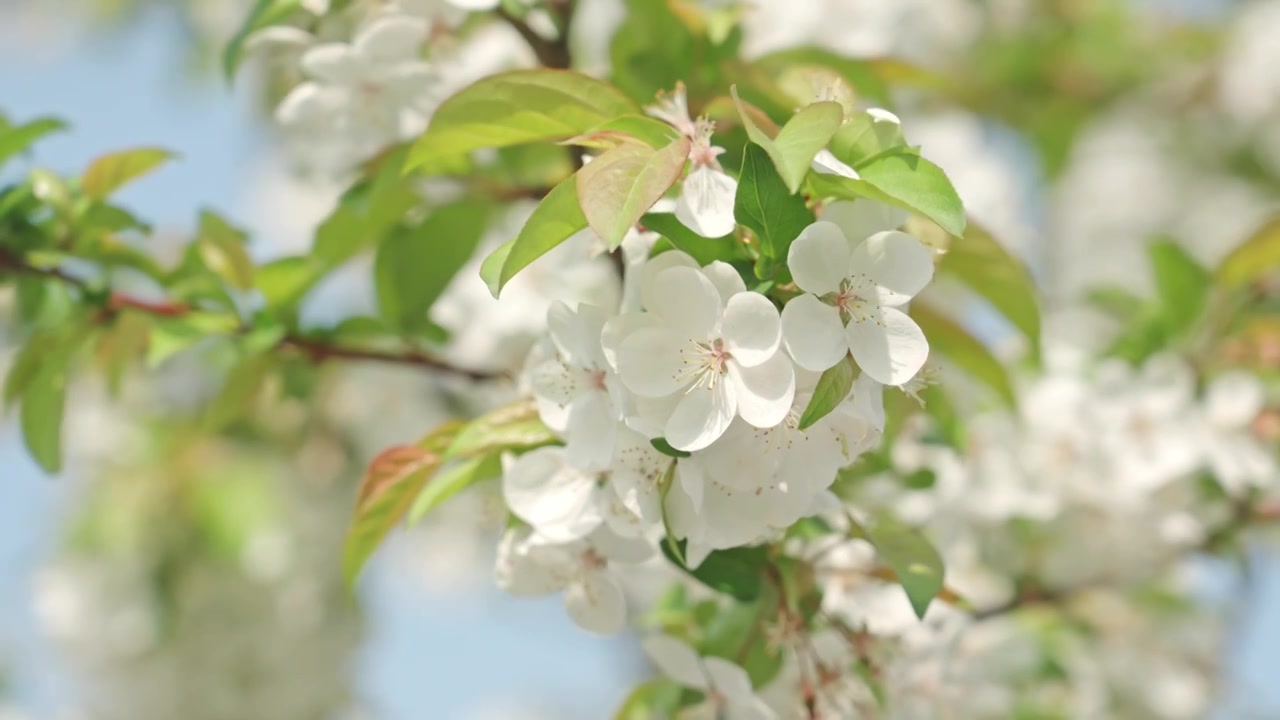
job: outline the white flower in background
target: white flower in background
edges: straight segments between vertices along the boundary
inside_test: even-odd
[[[498,587],[516,596],[540,596],[563,591],[566,610],[575,623],[589,631],[603,635],[618,633],[626,624],[626,601],[621,587],[611,568],[611,563],[640,563],[652,556],[653,550],[647,542],[620,538],[603,527],[583,540],[562,544],[546,544],[527,528],[514,528],[505,533],[499,546],[495,575]]]
[[[1114,475],[1119,485],[1112,490],[1136,499],[1192,472],[1200,462],[1200,450],[1195,423],[1194,402],[1195,381],[1192,369],[1179,358],[1164,355],[1151,358],[1136,372],[1122,361],[1109,361],[1099,366],[1096,379],[1098,437],[1114,466]]]
[[[566,439],[567,462],[584,469],[606,469],[614,453],[616,428],[622,417],[620,395],[622,391],[605,358],[601,343],[601,333],[608,316],[602,309],[581,303],[575,311],[561,302],[555,302],[548,311],[547,324],[554,351],[551,357],[536,362],[530,370],[530,382],[543,421]]]
[[[736,415],[757,427],[766,428],[780,423],[790,409],[795,391],[795,374],[789,359],[779,351],[782,333],[777,310],[763,294],[745,291],[741,278],[728,266],[718,262],[704,271],[682,254],[663,263],[652,262],[642,270],[642,296],[646,314],[617,317],[605,333],[617,332],[616,363],[623,385],[639,397],[667,401],[671,406],[662,434],[673,447],[689,452],[707,447],[723,434]]]
[[[420,19],[398,14],[378,16],[360,28],[351,43],[333,42],[312,46],[301,56],[300,65],[310,80],[293,89],[276,110],[276,118],[281,125],[308,138],[336,143],[350,149],[352,156],[357,159],[420,130],[429,109],[431,69],[418,55],[427,35],[427,24]]]
[[[393,0],[395,5],[402,11],[432,22],[438,22],[450,26],[455,26],[464,21],[469,13],[492,10],[496,9],[500,4],[499,0]]]
[[[1252,424],[1265,407],[1265,390],[1258,377],[1243,371],[1231,371],[1214,378],[1207,386],[1203,412],[1204,424],[1202,437],[1204,444],[1205,459],[1214,476],[1230,494],[1239,495],[1251,487],[1274,487],[1280,478],[1280,472],[1273,449],[1252,433]]]
[[[692,166],[682,185],[676,202],[675,215],[686,226],[703,237],[717,238],[732,233],[736,227],[734,209],[737,181],[724,172],[717,159],[725,150],[710,143],[715,124],[704,118],[695,121],[690,118],[685,87],[680,82],[671,94],[661,94],[656,105],[645,108],[648,114],[671,125],[693,143],[689,158]]]
[[[932,279],[933,263],[930,251],[915,237],[892,229],[874,233],[855,246],[845,228],[824,219],[806,228],[789,248],[788,264],[796,283],[806,293],[793,299],[783,308],[782,323],[788,349],[798,365],[812,371],[823,371],[837,364],[849,351],[867,376],[885,385],[900,385],[910,380],[923,366],[928,354],[928,344],[921,329],[900,309]]]
[[[743,668],[725,659],[712,656],[702,657],[688,644],[668,636],[651,636],[643,641],[644,651],[663,674],[684,687],[700,691],[706,695],[706,699],[698,705],[684,710],[680,717],[687,718],[726,720],[776,720],[777,715],[765,702],[754,693],[749,676]]]

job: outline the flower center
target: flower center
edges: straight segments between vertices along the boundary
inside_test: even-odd
[[[602,370],[596,370],[589,373],[588,380],[589,386],[593,389],[602,391],[606,390],[606,383],[605,385],[606,373]]]
[[[721,339],[717,339],[708,344],[692,342],[693,348],[689,351],[681,352],[685,365],[685,371],[693,380],[689,391],[699,387],[714,389],[721,376],[727,372],[728,362],[733,358],[725,347]]]

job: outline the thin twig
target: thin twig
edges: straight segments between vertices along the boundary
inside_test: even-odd
[[[278,347],[300,351],[315,362],[337,359],[378,362],[420,367],[477,380],[495,379],[503,374],[458,367],[413,348],[396,352],[334,345],[319,339],[296,334],[287,335],[279,341]],[[184,303],[162,300],[157,301],[139,298],[116,291],[106,293],[106,299],[102,309],[107,319],[126,309],[160,317],[181,318],[197,309]],[[87,280],[71,275],[56,267],[47,268],[33,265],[8,251],[0,250],[0,270],[58,281],[75,288],[87,295],[93,293],[94,289]],[[247,332],[250,328],[244,327],[240,332]]]

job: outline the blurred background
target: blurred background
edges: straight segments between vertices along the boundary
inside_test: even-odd
[[[337,559],[360,468],[381,448],[416,437],[468,400],[461,388],[408,370],[360,365],[300,369],[284,376],[306,388],[275,387],[269,414],[214,432],[201,407],[215,392],[200,369],[162,364],[152,382],[127,384],[121,401],[95,386],[77,387],[68,415],[68,467],[59,478],[45,477],[27,457],[11,420],[0,433],[0,718],[191,718],[562,719],[603,717],[647,671],[632,639],[589,637],[567,620],[557,600],[506,599],[491,586],[490,571],[500,520],[484,491],[457,497],[448,513],[395,538],[364,577],[356,603],[342,589]],[[952,176],[971,213],[1030,265],[1044,287],[1048,332],[1088,347],[1103,336],[1104,319],[1077,308],[1084,289],[1107,283],[1146,293],[1145,241],[1168,235],[1210,263],[1278,208],[1280,180],[1280,1],[1199,0],[755,0],[746,16],[748,54],[811,43],[853,56],[892,56],[921,91],[898,98],[908,136]],[[256,64],[230,88],[217,70],[217,53],[247,11],[247,0],[0,0],[0,107],[14,119],[55,114],[74,127],[40,144],[37,163],[60,173],[76,173],[103,151],[146,144],[173,149],[181,160],[121,192],[120,203],[156,223],[158,252],[175,255],[201,207],[215,209],[251,231],[256,258],[302,251],[343,188],[340,182],[301,172],[271,127],[269,74]],[[1204,603],[1235,599],[1216,715],[1225,718],[1280,718],[1276,639],[1280,637],[1280,564],[1275,548],[1254,547],[1251,578],[1205,561]],[[454,338],[461,352],[501,367],[517,361],[542,312],[519,297],[502,304],[462,283],[437,319],[497,329],[488,340]],[[328,279],[303,311],[308,317],[337,319],[373,307],[368,268],[357,262]],[[574,42],[578,67],[603,71],[620,0],[584,0]],[[468,62],[499,67],[524,61],[517,37],[498,33]]]

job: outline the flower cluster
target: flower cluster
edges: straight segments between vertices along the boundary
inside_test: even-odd
[[[499,560],[499,584],[516,594],[565,591],[570,614],[583,626],[602,633],[620,630],[626,617],[621,594],[609,575],[611,564],[640,562],[652,556],[664,534],[681,546],[685,564],[696,568],[711,552],[762,541],[838,501],[828,493],[838,471],[878,444],[884,427],[883,386],[907,383],[922,366],[929,349],[917,325],[899,309],[932,278],[932,254],[919,240],[896,229],[906,217],[870,201],[833,204],[793,242],[788,263],[798,289],[780,309],[773,298],[749,288],[736,268],[719,260],[703,266],[679,250],[658,253],[630,271],[639,290],[617,314],[592,305],[555,305],[548,314],[549,338],[530,355],[526,381],[544,422],[562,437],[565,444],[533,450],[508,463],[502,483],[509,508],[525,525],[507,533]],[[801,421],[823,373],[851,357],[863,369],[845,398],[835,398],[826,415],[802,428]]]

